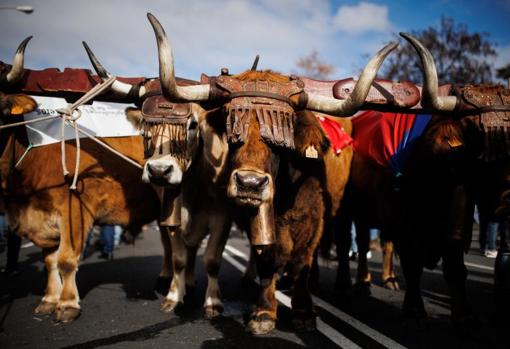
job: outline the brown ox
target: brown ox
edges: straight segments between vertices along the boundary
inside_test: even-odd
[[[248,71],[235,76],[223,75],[193,89],[177,86],[175,82],[172,51],[163,29],[155,17],[149,14],[149,19],[155,29],[159,48],[160,78],[164,95],[171,101],[208,102],[219,107],[209,113],[210,120],[216,124],[215,133],[229,139],[227,194],[236,206],[234,217],[248,232],[261,286],[256,308],[246,329],[255,334],[267,333],[274,328],[276,317],[275,280],[277,270],[288,263],[293,266],[294,288],[292,303],[295,324],[298,329],[315,329],[315,316],[308,288],[308,275],[314,252],[322,234],[326,206],[325,199],[327,190],[324,158],[329,150],[329,143],[316,118],[309,110],[313,110],[335,115],[351,115],[362,105],[368,93],[368,89],[385,57],[396,45],[391,43],[372,60],[361,75],[351,97],[343,101],[304,92],[302,80],[267,71]]]
[[[139,230],[142,225],[159,217],[159,200],[150,185],[140,183],[140,170],[108,152],[91,140],[83,139],[81,143],[81,154],[77,190],[69,191],[70,181],[62,175],[61,152],[59,144],[36,147],[27,152],[28,142],[24,126],[0,130],[1,153],[0,162],[1,196],[5,202],[11,231],[31,240],[42,249],[48,277],[45,294],[35,313],[56,313],[57,321],[67,322],[76,318],[80,312],[79,296],[76,284],[76,272],[86,236],[93,224],[118,224],[126,226],[133,231]],[[24,113],[34,110],[37,106],[34,100],[26,95],[0,94],[1,122],[6,124],[21,120]],[[102,138],[107,144],[139,163],[143,162],[143,145],[141,137]],[[25,42],[19,50],[12,69],[0,78],[3,87],[21,79],[23,72],[23,54]],[[74,142],[66,142],[67,168],[74,168],[76,149]]]
[[[210,233],[203,259],[208,277],[208,284],[205,296],[204,309],[206,318],[217,317],[223,310],[218,279],[221,258],[231,225],[229,207],[224,189],[226,181],[225,168],[227,149],[225,138],[218,135],[212,129],[215,123],[197,103],[171,103],[159,95],[147,97],[143,86],[139,91],[141,108],[128,108],[126,112],[129,121],[142,131],[146,140],[145,145],[146,162],[143,170],[142,181],[153,185],[160,194],[162,205],[162,216],[160,224],[165,255],[163,270],[172,271],[173,277],[167,294],[161,306],[161,311],[170,312],[183,303],[187,288],[195,285],[194,274],[196,253],[203,239]],[[96,71],[104,80],[109,75],[84,42],[86,50]],[[125,94],[134,87],[118,82],[112,89],[119,95]]]
[[[404,302],[404,312],[407,316],[420,317],[426,315],[420,292],[420,280],[423,267],[434,268],[442,257],[443,276],[450,287],[452,319],[455,323],[462,323],[472,317],[468,304],[465,287],[467,271],[464,265],[463,255],[471,240],[472,220],[475,200],[480,204],[481,210],[493,214],[497,208],[505,205],[502,193],[508,186],[508,157],[510,146],[504,116],[508,117],[510,91],[501,87],[466,86],[451,90],[447,96],[442,95],[442,90],[438,85],[437,75],[432,55],[422,44],[408,34],[402,34],[419,53],[424,69],[424,84],[421,104],[424,109],[438,114],[433,117],[409,159],[408,170],[402,183],[397,205],[402,209],[400,215],[395,218],[395,243],[400,256],[407,287]]]

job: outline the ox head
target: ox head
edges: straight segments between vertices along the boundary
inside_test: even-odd
[[[141,102],[142,108],[126,108],[126,117],[136,128],[140,130],[144,139],[144,145],[146,162],[143,170],[142,181],[163,187],[176,188],[181,184],[184,176],[189,169],[198,152],[200,142],[199,133],[199,126],[204,118],[205,112],[198,104],[188,103],[171,103],[160,95],[148,95],[144,85],[135,86],[119,81],[115,81],[111,88],[117,95],[134,98]],[[111,76],[98,60],[87,44],[83,42],[85,48],[95,70],[103,80]]]
[[[421,103],[424,108],[442,115],[436,117],[436,121],[427,131],[425,135],[427,146],[433,155],[448,156],[461,154],[488,160],[510,156],[510,144],[509,140],[510,129],[510,90],[499,86],[482,85],[478,86],[469,85],[460,87],[439,86],[437,72],[433,57],[429,50],[413,36],[405,33],[400,34],[415,48],[421,60],[424,83]]]
[[[5,94],[0,91],[0,107],[1,123],[3,124],[7,122],[9,118],[23,115],[36,109],[37,105],[34,99],[26,95],[20,94]],[[0,90],[4,89],[8,89],[20,82],[23,77],[24,67],[24,55],[26,47],[32,36],[31,36],[24,39],[19,46],[15,54],[12,65],[0,65]]]
[[[0,126],[18,121],[22,115],[31,112],[37,108],[37,104],[35,100],[29,96],[22,94],[9,94],[1,92],[7,90],[22,80],[24,69],[23,65],[25,48],[31,37],[29,37],[20,44],[16,52],[12,65],[0,65]],[[5,130],[0,130],[0,206],[4,205],[2,196],[7,188],[8,178],[13,166],[12,148],[14,144],[12,135],[14,128],[9,128]]]
[[[198,105],[189,103],[171,103],[158,96],[145,100],[142,109],[128,108],[126,112],[128,120],[141,130],[143,135],[146,161],[141,179],[145,182],[161,186],[177,186],[181,184],[184,175],[189,169],[198,152],[199,146],[199,124],[203,118],[204,112]]]
[[[275,193],[275,184],[281,156],[291,156],[320,158],[328,148],[329,144],[319,124],[309,110],[320,111],[331,115],[344,116],[352,115],[363,103],[380,66],[387,55],[396,48],[398,44],[389,44],[370,61],[359,78],[353,92],[347,100],[340,100],[306,93],[304,84],[301,80],[269,71],[264,72],[251,70],[235,76],[224,75],[210,79],[208,83],[195,86],[178,86],[175,79],[172,48],[161,25],[152,14],[147,15],[154,30],[158,46],[160,80],[164,96],[170,101],[205,102],[218,107],[209,113],[210,118],[221,125],[218,129],[226,134],[229,145],[230,174],[227,186],[227,194],[238,205],[244,207],[251,217],[251,245],[266,245],[274,242],[274,217],[273,200]]]

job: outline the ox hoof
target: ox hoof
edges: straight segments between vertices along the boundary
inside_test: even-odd
[[[257,315],[253,316],[246,326],[246,332],[256,335],[264,335],[269,333],[275,329],[275,319],[271,318],[268,314]]]
[[[53,303],[45,301],[41,301],[39,305],[35,308],[34,313],[35,314],[50,314],[54,313],[57,307],[57,303]]]
[[[259,286],[258,285],[253,278],[249,277],[250,276],[243,275],[241,278],[240,283],[241,281],[241,287],[245,288],[246,289],[255,289]]]
[[[369,296],[371,295],[370,286],[371,288],[371,283],[366,281],[359,281],[354,286],[356,293],[362,296]]]
[[[162,312],[169,313],[174,311],[178,306],[184,304],[180,302],[175,302],[171,300],[165,299],[161,304],[160,309]]]
[[[81,311],[79,308],[69,307],[64,307],[60,308],[57,308],[56,312],[56,316],[55,319],[57,322],[68,323],[74,320],[79,317]]]
[[[409,320],[421,320],[427,317],[427,314],[424,308],[419,306],[413,307],[407,307],[405,306],[402,313],[402,318],[404,321]]]
[[[459,331],[464,332],[468,334],[472,331],[477,329],[481,325],[480,321],[477,317],[470,313],[459,316],[452,315],[452,323],[455,329]]]
[[[383,281],[383,286],[387,289],[395,291],[399,291],[400,289],[397,279],[394,277],[390,277],[384,280]]]
[[[317,326],[316,320],[316,316],[315,314],[311,314],[305,315],[299,314],[301,315],[294,315],[293,319],[292,320],[292,324],[296,332],[311,332],[315,330],[316,330]]]
[[[172,279],[172,277],[167,277],[159,276],[156,281],[155,285],[154,289],[155,287],[156,292],[161,293],[159,294],[165,295],[168,293]]]
[[[224,310],[224,308],[222,304],[217,304],[215,305],[210,305],[204,306],[204,316],[205,318],[210,320],[216,318],[222,314]]]

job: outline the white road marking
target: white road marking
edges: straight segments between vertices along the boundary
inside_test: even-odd
[[[361,347],[356,344],[327,324],[318,318],[317,321],[317,330],[327,337],[334,343],[338,345],[339,347],[349,349],[361,349]],[[223,252],[223,258],[229,262],[233,266],[241,272],[244,273],[246,267],[235,259],[228,253],[234,254],[228,246],[225,246],[229,253]],[[280,291],[276,291],[275,296],[278,302],[279,302],[285,306],[291,308],[291,299]],[[235,255],[243,258],[243,254],[239,251],[234,249],[236,251]]]
[[[347,323],[351,326],[385,347],[390,348],[404,349],[407,348],[397,342],[381,333],[375,330],[353,317],[345,313],[319,298],[315,296],[312,296],[314,302],[318,305],[339,319]],[[248,262],[249,258],[245,253],[227,244],[225,248],[228,252]],[[277,290],[276,295],[277,299],[283,304],[290,307],[290,298]],[[243,265],[229,255],[224,253],[225,258],[241,271],[244,272],[245,268]],[[332,328],[330,329],[354,345],[356,345]],[[320,322],[329,327],[329,326],[318,319],[318,328],[320,332],[319,323]],[[334,343],[340,343],[335,338]],[[341,344],[342,347],[348,347],[344,344]],[[322,330],[321,332],[326,335]]]
[[[324,301],[318,297],[311,295],[314,303],[327,311],[341,320],[347,323],[375,341],[388,348],[397,349],[402,349],[407,348],[392,339],[373,329],[355,318]]]
[[[27,243],[21,245],[21,248],[28,248],[33,246],[35,245],[31,242],[27,242]]]
[[[492,267],[482,265],[474,263],[466,262],[463,263],[467,266],[468,266],[477,268],[485,270],[494,271],[494,268]]]

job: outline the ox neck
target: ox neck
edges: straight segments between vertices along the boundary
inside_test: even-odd
[[[2,149],[2,153],[0,155],[0,189],[3,195],[8,194],[7,191],[13,178],[13,173],[16,165],[28,149],[28,139],[24,128],[16,127],[14,128],[5,130],[0,132],[0,149]]]

